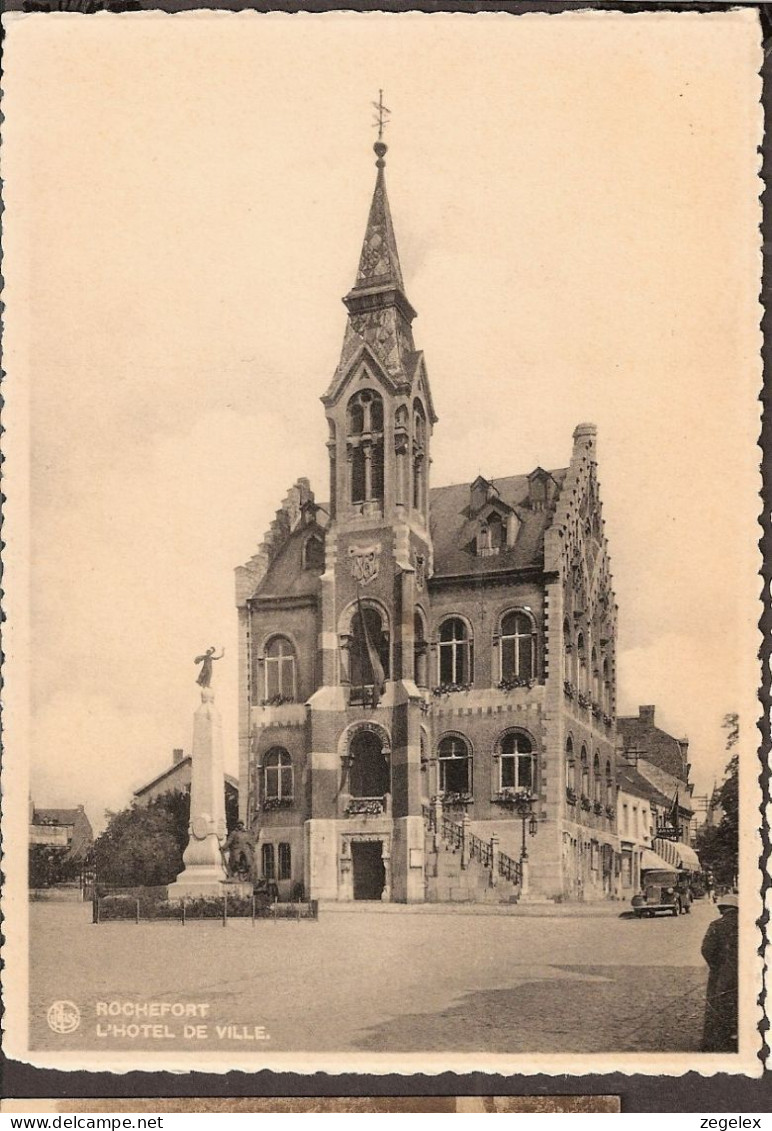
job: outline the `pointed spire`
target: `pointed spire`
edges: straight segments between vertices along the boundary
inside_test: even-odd
[[[376,165],[378,172],[364,239],[354,290],[388,287],[404,291],[404,286],[392,220],[386,190],[384,168],[387,145],[378,140],[373,147],[377,157]]]

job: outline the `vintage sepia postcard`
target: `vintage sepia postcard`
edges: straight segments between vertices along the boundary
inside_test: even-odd
[[[3,90],[5,457],[4,639],[5,1053],[15,1061],[55,1070],[312,1073],[761,1075],[760,628],[760,499],[762,26],[755,8],[704,12],[293,13],[244,11],[6,12]]]

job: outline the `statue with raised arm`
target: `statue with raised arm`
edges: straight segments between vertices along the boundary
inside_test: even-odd
[[[224,656],[224,647],[221,651],[220,655],[215,655],[215,649],[213,645],[202,655],[195,658],[194,662],[202,665],[196,681],[201,688],[210,688],[211,686],[213,661],[218,660]]]

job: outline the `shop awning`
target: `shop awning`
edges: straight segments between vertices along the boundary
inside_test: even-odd
[[[701,865],[697,853],[689,846],[683,843],[659,838],[654,838],[653,846],[658,854],[667,861],[669,866],[694,872],[701,871]]]
[[[672,871],[676,871],[677,867],[651,849],[643,849],[641,856],[640,867],[641,871],[657,870]]]

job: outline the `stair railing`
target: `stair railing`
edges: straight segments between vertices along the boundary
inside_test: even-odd
[[[424,805],[421,810],[428,832],[439,833],[442,839],[452,851],[460,851],[470,859],[476,859],[482,867],[491,872],[491,886],[495,886],[497,874],[518,887],[522,882],[522,867],[520,862],[501,852],[498,846],[498,838],[495,832],[489,842],[464,829],[464,825],[443,815],[438,824],[434,808]]]
[[[519,886],[522,879],[522,870],[521,863],[515,860],[503,853],[499,851],[499,874],[504,878]]]

